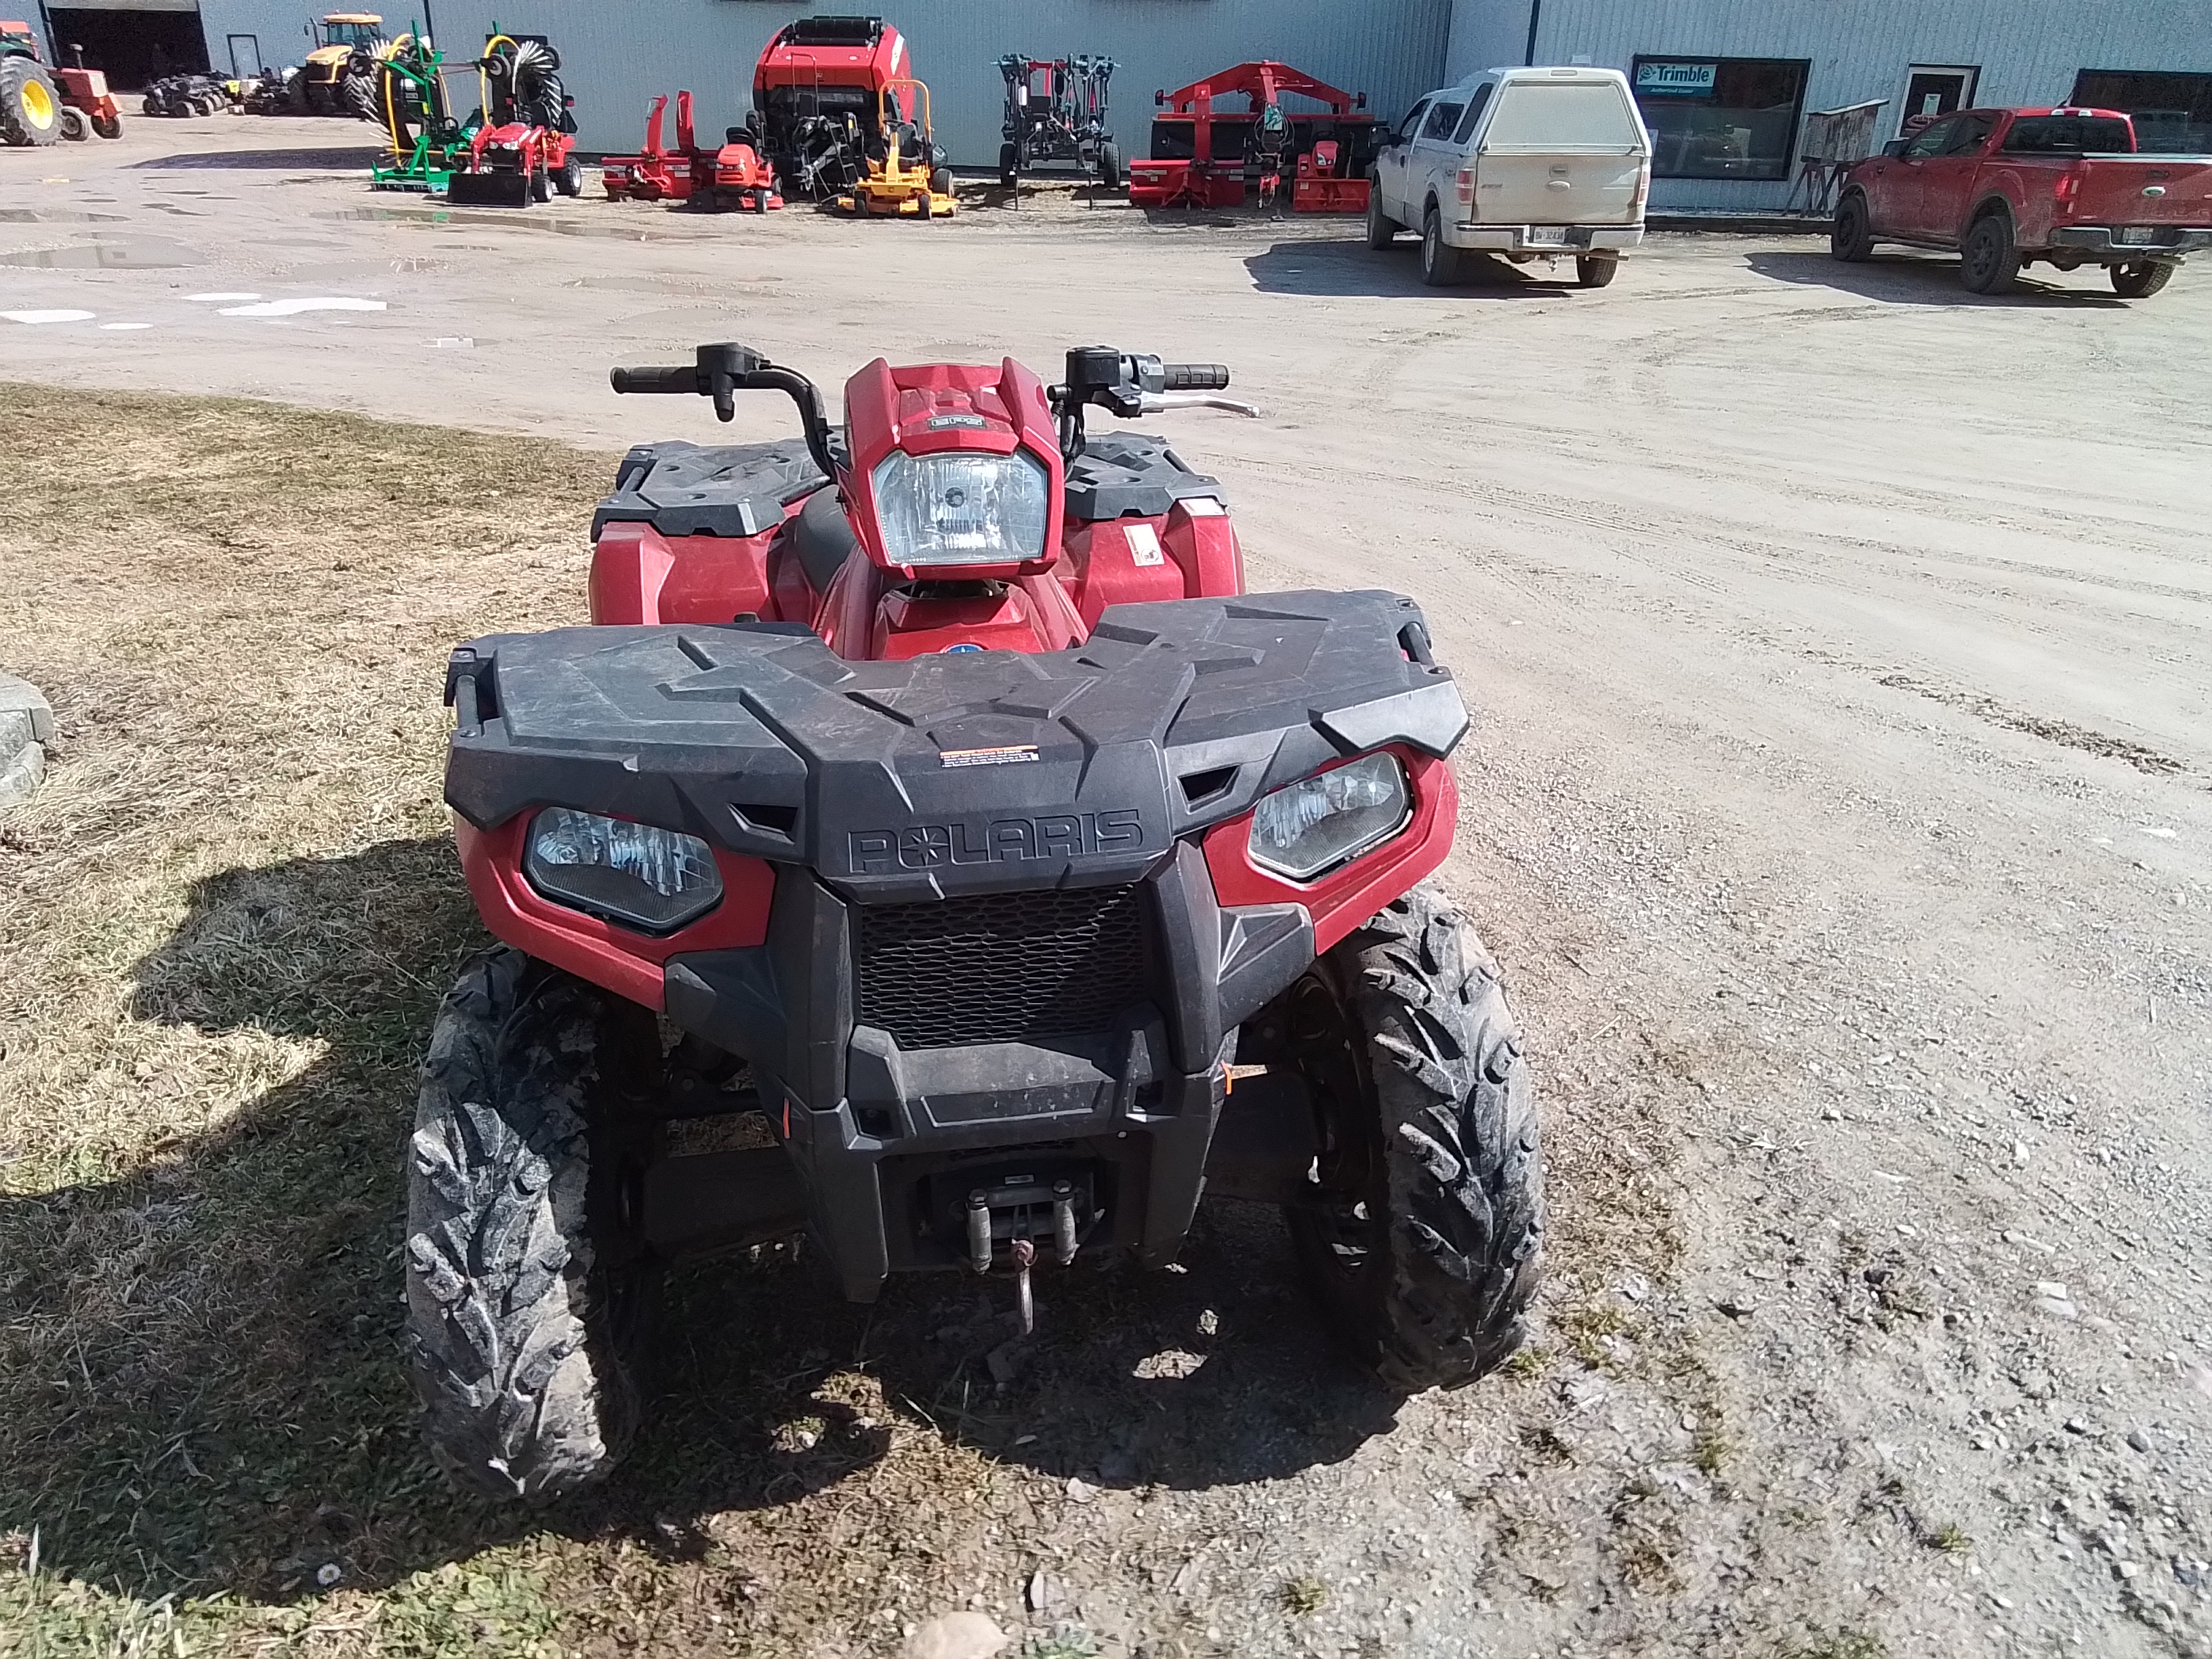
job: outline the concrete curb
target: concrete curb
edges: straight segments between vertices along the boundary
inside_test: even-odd
[[[0,672],[0,809],[19,805],[31,799],[43,781],[45,770],[44,744],[51,741],[53,729],[51,706],[37,689],[18,678]]]

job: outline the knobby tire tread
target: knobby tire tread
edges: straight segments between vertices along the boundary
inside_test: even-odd
[[[1389,1198],[1388,1279],[1372,1297],[1371,1362],[1384,1384],[1407,1393],[1470,1382],[1506,1360],[1525,1340],[1524,1313],[1540,1280],[1545,1214],[1537,1111],[1516,1026],[1504,998],[1498,969],[1467,921],[1437,890],[1424,884],[1394,902],[1344,943],[1351,1023],[1366,1038],[1368,1073],[1382,1120]]]
[[[503,945],[474,958],[440,1008],[432,1035],[408,1158],[409,1224],[406,1267],[410,1361],[434,1457],[459,1486],[488,1498],[544,1502],[603,1479],[624,1454],[636,1430],[640,1401],[627,1357],[617,1352],[605,1275],[596,1272],[588,1201],[592,1179],[591,1111],[629,1053],[645,1012]]]

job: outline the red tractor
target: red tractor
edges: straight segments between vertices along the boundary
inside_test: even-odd
[[[672,151],[661,145],[662,121],[669,99],[657,94],[648,112],[645,147],[638,155],[605,156],[603,182],[609,199],[685,201],[695,208],[762,213],[785,206],[750,126],[726,129],[724,144],[711,152],[696,146],[691,93],[680,89],[676,95],[676,147]]]
[[[0,143],[16,147],[45,146],[61,139],[82,141],[94,134],[105,139],[121,137],[120,104],[107,88],[104,74],[99,70],[46,65],[30,24],[19,21],[0,21]]]
[[[1297,211],[1365,212],[1377,127],[1363,94],[1347,94],[1285,64],[1265,60],[1239,64],[1171,93],[1155,93],[1155,104],[1168,111],[1153,119],[1150,158],[1129,163],[1130,199],[1137,206],[1223,208],[1243,204],[1250,188],[1263,204],[1281,199],[1285,177],[1291,178],[1291,206]],[[1289,111],[1281,100],[1291,94],[1322,106],[1319,111]],[[1243,95],[1247,108],[1216,112],[1217,98]]]
[[[559,53],[541,38],[495,34],[476,65],[483,82],[483,119],[456,160],[447,189],[448,200],[457,204],[520,207],[549,200],[556,191],[570,198],[582,194],[582,163],[575,155],[574,100],[564,92]]]
[[[1022,364],[865,366],[846,384],[839,428],[811,381],[740,344],[712,344],[679,367],[614,370],[616,391],[707,396],[726,422],[740,395],[774,392],[796,404],[799,440],[710,448],[673,441],[632,449],[595,516],[589,627],[477,638],[452,653],[445,696],[457,714],[445,780],[463,872],[494,945],[467,965],[435,1018],[408,1158],[407,1339],[432,1450],[460,1485],[493,1498],[545,1500],[605,1476],[635,1433],[653,1289],[669,1261],[810,1237],[847,1297],[872,1302],[891,1273],[933,1269],[1007,1278],[1026,1329],[1033,1268],[1096,1258],[1159,1269],[1175,1262],[1204,1194],[1279,1206],[1322,1316],[1350,1352],[1400,1392],[1470,1382],[1513,1352],[1540,1271],[1545,1207],[1529,1071],[1491,957],[1431,877],[1449,853],[1459,805],[1450,760],[1469,718],[1413,600],[1382,591],[1249,594],[1224,491],[1160,436],[1086,434],[1086,412],[1129,418],[1190,405],[1227,408],[1228,370],[1087,347],[1049,387]]]

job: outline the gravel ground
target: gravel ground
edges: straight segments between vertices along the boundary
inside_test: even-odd
[[[703,1268],[681,1287],[686,1326],[641,1471],[599,1510],[464,1548],[532,1551],[572,1644],[589,1648],[878,1654],[926,1613],[974,1604],[1047,1654],[2212,1655],[2212,586],[2205,528],[2212,283],[2193,267],[2153,301],[2120,304],[2086,272],[1980,301],[1933,257],[1836,266],[1816,242],[1658,238],[1601,295],[1518,275],[1437,294],[1334,222],[1161,219],[1054,198],[931,227],[708,221],[632,205],[441,216],[319,172],[311,124],[232,122],[0,162],[0,241],[9,307],[94,315],[0,328],[11,378],[255,396],[607,447],[716,430],[701,410],[606,394],[605,363],[676,360],[697,339],[740,337],[831,383],[866,359],[1021,356],[1042,370],[1088,339],[1231,363],[1261,421],[1186,413],[1158,423],[1231,487],[1255,585],[1384,583],[1419,597],[1475,709],[1450,886],[1504,962],[1543,1090],[1556,1235],[1536,1343],[1504,1376],[1394,1410],[1322,1355],[1272,1217],[1214,1206],[1176,1277],[1044,1282],[1044,1340],[1003,1383],[983,1359],[1000,1334],[970,1287],[902,1286],[875,1316],[808,1304],[803,1267]],[[385,309],[226,316],[283,298],[381,301]],[[735,432],[768,434],[783,411],[760,407]]]

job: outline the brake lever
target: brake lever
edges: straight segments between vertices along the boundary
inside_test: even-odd
[[[1141,393],[1138,412],[1147,415],[1180,408],[1210,408],[1254,418],[1261,416],[1261,409],[1255,404],[1207,392],[1147,392]]]

